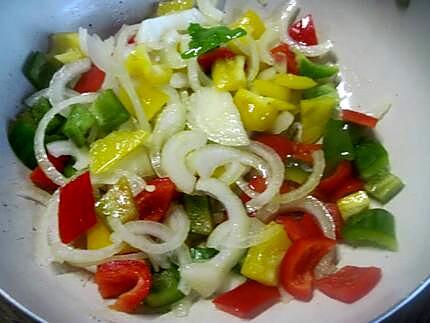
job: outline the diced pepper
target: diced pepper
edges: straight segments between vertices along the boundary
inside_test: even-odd
[[[375,139],[368,139],[355,146],[355,164],[361,177],[365,180],[375,176],[379,176],[383,175],[387,173],[389,169],[389,162],[388,153],[385,149],[383,145]]]
[[[157,307],[165,306],[173,303],[181,299],[185,296],[183,293],[178,290],[178,286],[180,277],[178,270],[174,267],[169,268],[158,273],[153,274],[152,279],[152,286],[150,292],[145,299],[145,305],[152,307],[152,308]]]
[[[353,245],[365,245],[374,246],[393,251],[396,251],[398,247],[395,232],[394,216],[385,210],[376,208],[378,209],[374,209],[366,210],[358,214],[351,216],[346,222],[342,231],[342,235],[345,241]]]
[[[296,57],[299,68],[299,73],[300,75],[308,77],[312,79],[319,79],[331,77],[337,74],[339,70],[338,66],[334,65],[318,64],[313,62],[306,57],[302,54],[296,54]]]
[[[312,215],[305,213],[303,215],[298,217],[293,215],[286,214],[282,214],[277,217],[276,221],[284,226],[286,232],[290,240],[294,242],[299,239],[308,238],[312,238],[325,237],[321,229],[321,228]]]
[[[336,201],[350,194],[354,193],[363,189],[364,188],[364,184],[362,180],[353,176],[345,181],[345,182],[336,189],[331,196],[331,200],[335,202]]]
[[[35,88],[39,90],[49,87],[49,83],[53,75],[62,65],[62,63],[54,58],[49,58],[44,54],[40,52],[32,52],[27,59],[23,67],[23,73]]]
[[[351,122],[360,125],[371,128],[375,128],[377,123],[379,120],[373,116],[362,113],[355,111],[346,109],[342,109],[341,112],[342,119],[347,122]]]
[[[363,211],[369,208],[370,204],[369,198],[365,192],[361,190],[357,192],[346,196],[336,201],[336,203],[341,214],[344,220],[346,220],[351,216],[358,213]]]
[[[335,241],[324,237],[314,238],[300,239],[294,242],[287,251],[283,259],[281,267],[281,281],[283,288],[295,298],[304,301],[310,301],[313,295],[314,270],[320,261],[322,257],[326,255],[335,245]]]
[[[87,247],[88,250],[95,250],[103,248],[108,246],[112,244],[112,242],[110,238],[111,234],[111,232],[108,227],[102,220],[98,219],[96,225],[89,229],[87,233],[86,239]]]
[[[205,261],[212,258],[216,255],[217,255],[219,251],[217,249],[204,247],[193,247],[195,248],[190,248],[190,252],[193,262],[196,262]]]
[[[315,283],[316,288],[331,298],[347,303],[352,303],[364,297],[377,285],[381,278],[381,269],[374,267],[365,267],[345,266],[335,273],[317,280]]]
[[[207,196],[200,196],[184,195],[184,204],[186,212],[190,220],[190,232],[203,235],[209,235],[212,231],[214,227],[213,222],[210,211],[209,204],[209,200]]]
[[[74,87],[74,90],[80,93],[95,92],[96,92],[102,87],[105,77],[105,73],[101,70],[96,67],[98,66],[93,65],[87,72],[83,73]]]
[[[325,156],[328,171],[332,170],[343,160],[353,160],[355,156],[355,152],[353,144],[352,139],[349,132],[349,125],[339,120],[331,119],[327,122],[323,142],[323,148]]]
[[[85,146],[87,143],[87,138],[90,131],[94,125],[96,121],[94,117],[88,109],[88,105],[82,104],[76,104],[71,106],[71,109],[66,122],[63,127],[63,133],[75,143],[79,147]]]
[[[92,173],[99,174],[108,171],[115,167],[119,161],[120,161],[131,152],[142,144],[147,137],[148,133],[142,130],[135,131],[116,131],[111,133],[107,136],[94,142],[90,148],[90,169]]]
[[[306,99],[310,99],[326,95],[334,96],[334,97],[338,98],[338,94],[334,85],[330,84],[322,84],[324,85],[320,85],[313,88],[308,89],[304,91],[303,92],[303,98]]]
[[[240,318],[247,319],[251,319],[258,315],[279,301],[281,297],[278,288],[266,286],[251,280],[248,281],[232,290],[218,296],[213,301],[213,302],[217,308]]]
[[[185,10],[190,9],[192,8],[194,4],[194,0],[170,0],[168,1],[163,1],[159,2],[157,7],[156,16],[161,16]]]
[[[34,185],[49,193],[53,193],[59,186],[52,181],[51,179],[47,177],[41,167],[37,166],[30,175],[31,180]],[[49,159],[54,166],[58,171],[62,172],[68,160],[68,156],[60,156],[58,159],[52,156],[48,156]]]
[[[66,185],[60,188],[60,196],[58,212],[59,230],[60,238],[63,243],[70,243],[84,234],[97,223],[95,208],[95,202],[89,172],[86,172],[81,175]]]
[[[318,43],[314,22],[312,17],[313,16],[309,14],[291,25],[288,29],[288,33],[292,39],[304,45],[310,46],[311,45],[317,45]]]
[[[328,176],[323,178],[318,185],[318,189],[320,189],[327,193],[333,192],[343,185],[346,181],[350,179],[352,175],[352,165],[350,161],[345,160],[339,163],[333,173]]]
[[[284,175],[285,180],[291,181],[301,185],[305,183],[309,176],[311,172],[311,170],[308,165],[299,160],[297,160],[293,158],[288,158],[285,170],[285,177]]]
[[[137,94],[143,106],[145,112],[145,116],[150,120],[159,112],[160,112],[162,108],[169,100],[169,96],[165,92],[161,90],[156,87],[148,86],[148,84],[140,83],[136,89]]]
[[[238,90],[234,97],[234,101],[240,113],[242,121],[245,127],[249,131],[264,131],[270,129],[274,122],[278,113],[277,109],[268,103],[271,102],[270,98],[263,97],[256,94],[250,91],[243,89]]]
[[[72,164],[68,163],[70,164],[68,164],[64,167],[63,174],[66,178],[69,178],[75,175],[77,171],[72,165]]]
[[[276,76],[274,80],[278,85],[284,86],[290,89],[297,90],[302,90],[312,88],[318,84],[312,79],[308,77],[304,76],[300,76],[292,74],[288,73],[290,74],[281,74]]]
[[[99,128],[106,134],[110,133],[130,118],[130,115],[119,100],[111,89],[109,89],[100,93],[90,108],[91,113],[93,114],[97,122]]]
[[[199,56],[198,58],[198,62],[203,70],[207,73],[211,71],[213,64],[219,59],[226,59],[233,58],[237,55],[234,52],[229,49],[225,47],[220,47],[212,50]]]
[[[55,57],[58,60],[64,64],[70,63],[85,57],[82,51],[81,53],[78,33],[70,32],[62,32],[58,33],[52,34],[50,38],[51,42],[49,54],[47,55]]]
[[[138,211],[136,207],[131,189],[127,180],[124,176],[118,182],[109,189],[107,193],[103,195],[101,199],[96,203],[96,209],[98,214],[104,217],[108,217],[109,216],[113,217],[120,218],[123,223],[133,220],[137,219],[138,215]]]
[[[251,86],[251,90],[257,94],[277,99],[284,101],[289,101],[290,96],[291,94],[291,90],[275,83],[274,81],[268,80],[262,80],[256,79],[258,80],[254,80]]]
[[[286,44],[281,43],[281,44],[271,49],[271,53],[273,57],[277,62],[281,62],[286,60],[287,68],[287,72],[291,74],[298,75],[299,71],[298,66],[296,60],[296,56],[294,52],[290,50],[289,46]]]
[[[303,132],[302,141],[305,143],[313,143],[317,141],[321,138],[323,134],[327,124],[337,104],[337,100],[331,96],[324,96],[311,99],[305,100],[300,101],[301,113],[301,120],[303,128]]]
[[[390,173],[384,176],[372,178],[364,185],[364,189],[365,189],[367,193],[380,202],[384,204],[388,202],[397,194],[403,189],[404,185],[400,178],[393,174]]]
[[[130,313],[135,311],[149,293],[152,285],[152,279],[149,266],[142,260],[117,260],[104,263],[98,266],[95,275],[95,281],[98,286],[99,291],[103,298],[118,298],[114,304],[109,307],[115,310]]]
[[[249,248],[241,269],[241,274],[262,284],[269,286],[275,286],[278,284],[279,276],[279,271],[282,259],[286,251],[289,247],[291,243],[282,225],[272,222],[266,226],[262,234],[263,236],[263,242]]]
[[[140,193],[135,197],[135,201],[139,212],[139,218],[142,220],[162,221],[165,217],[173,199],[177,195],[175,186],[172,181],[168,178],[157,178],[146,183],[155,187],[155,190],[151,192],[145,190]]]
[[[233,24],[234,27],[240,27],[246,30],[248,34],[252,36],[255,39],[259,39],[265,31],[266,29],[264,23],[260,17],[255,11],[251,10],[247,10],[244,14],[237,19]]]
[[[218,47],[224,43],[240,37],[244,36],[248,33],[242,28],[229,29],[228,27],[224,26],[217,26],[209,28],[205,28],[200,25],[201,24],[191,23],[187,29],[188,33],[191,37],[188,50],[181,54],[182,58],[187,59],[198,56]]]
[[[254,191],[258,193],[261,193],[265,191],[267,187],[267,183],[265,178],[259,175],[255,175],[257,176],[252,176],[250,180],[249,179],[248,187]],[[244,192],[239,196],[243,203],[244,203],[248,202],[251,198]]]
[[[236,91],[241,88],[245,88],[247,84],[247,81],[245,73],[245,57],[240,55],[233,58],[225,59],[220,59],[216,60],[212,68],[212,77],[215,87],[220,90],[227,91]]]

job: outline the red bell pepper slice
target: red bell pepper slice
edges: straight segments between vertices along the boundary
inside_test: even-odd
[[[316,45],[319,43],[317,37],[314,23],[312,15],[308,15],[291,25],[288,29],[288,33],[291,38],[297,42],[307,46]]]
[[[347,180],[351,177],[352,173],[352,166],[351,162],[347,161],[341,161],[338,165],[334,172],[328,177],[322,179],[317,188],[327,193],[329,193],[335,190]]]
[[[59,186],[53,182],[47,177],[40,166],[37,166],[30,175],[30,178],[34,185],[49,193],[53,193]],[[57,158],[50,155],[48,155],[48,158],[54,166],[58,171],[62,172],[69,159],[69,156],[61,156]]]
[[[310,238],[314,238],[325,237],[319,225],[314,218],[315,217],[309,214],[305,213],[301,216],[296,216],[292,214],[285,214],[279,215],[275,221],[283,225],[287,234],[291,241],[295,241],[299,239]]]
[[[248,184],[249,188],[255,191],[256,192],[261,193],[265,191],[267,186],[267,183],[265,178],[261,176],[257,175],[258,176],[253,176],[250,180]],[[292,190],[293,189],[295,189],[294,184],[296,183],[285,181],[284,181],[280,189],[280,194],[286,193]],[[247,194],[243,192],[240,196],[240,200],[241,199],[243,203],[247,203],[251,199]]]
[[[207,73],[211,71],[212,66],[215,62],[216,60],[221,59],[226,59],[235,57],[236,55],[234,52],[229,49],[225,47],[219,47],[201,55],[198,57],[198,61],[203,71]]]
[[[343,197],[356,192],[363,189],[364,185],[363,181],[358,178],[352,177],[351,177],[342,184],[339,188],[334,191],[333,195],[331,195],[331,200],[334,202]]]
[[[176,188],[173,182],[168,178],[157,178],[150,181],[146,184],[155,186],[155,190],[151,192],[145,190],[138,194],[135,198],[135,202],[139,212],[139,218],[142,220],[148,220],[160,222],[164,219],[170,206],[172,201],[177,195]]]
[[[74,90],[80,93],[97,92],[101,87],[104,81],[105,77],[105,73],[101,70],[96,67],[98,66],[93,65],[87,72],[83,73],[74,88]]]
[[[251,319],[258,315],[279,301],[281,296],[277,287],[266,286],[252,280],[248,280],[248,281],[232,290],[229,291],[216,297],[213,302],[217,308],[240,318],[247,319]]]
[[[119,311],[129,313],[134,312],[147,295],[149,294],[152,283],[151,273],[148,265],[142,260],[118,260],[104,263],[98,266],[95,275],[95,281],[98,286],[99,291],[103,298],[118,298],[111,308]]]
[[[88,229],[89,229],[97,223],[96,211],[94,206],[95,202],[89,172],[86,172],[81,175],[66,185],[60,188],[60,197],[58,213],[59,221],[59,230],[61,241],[64,243],[69,243],[86,233]]]
[[[335,245],[336,241],[324,237],[322,238],[314,238],[300,239],[296,241],[290,246],[285,255],[282,262],[280,275],[283,288],[294,297],[299,300],[306,301],[311,301],[313,294],[314,270],[323,256],[327,254]]]
[[[272,57],[278,62],[281,62],[286,60],[287,64],[287,72],[293,74],[298,75],[299,73],[298,65],[296,59],[295,54],[294,52],[290,50],[289,46],[286,44],[282,43],[272,49],[271,50]]]
[[[341,235],[343,224],[344,226],[344,221],[338,208],[336,204],[334,203],[325,203],[325,206],[329,212],[333,219],[335,225],[335,229],[336,239],[342,239],[342,235]]]
[[[375,128],[379,120],[376,118],[372,116],[366,114],[351,110],[346,109],[342,109],[341,112],[343,121],[350,122],[357,124],[371,128]]]
[[[382,274],[381,269],[376,267],[364,267],[346,266],[335,273],[315,281],[315,287],[325,294],[329,297],[346,303],[352,303],[360,299],[369,293],[377,285],[381,278]]]
[[[129,40],[128,38],[128,44],[131,44],[129,45],[134,44],[136,43],[136,35],[132,36]]]

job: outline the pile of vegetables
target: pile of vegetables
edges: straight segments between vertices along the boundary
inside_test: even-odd
[[[190,305],[198,299],[211,297],[216,307],[241,318],[251,318],[277,303],[287,294],[300,301],[311,301],[315,288],[332,298],[348,303],[358,301],[374,288],[382,276],[380,268],[348,266],[338,269],[337,245],[368,246],[395,251],[397,247],[393,215],[383,208],[371,208],[370,199],[386,204],[402,189],[403,183],[390,169],[388,153],[372,131],[379,121],[377,117],[355,111],[352,106],[340,108],[338,91],[339,67],[333,62],[326,62],[333,45],[330,41],[320,42],[311,14],[296,20],[299,9],[293,0],[280,10],[281,14],[264,21],[256,11],[246,10],[235,21],[224,22],[225,13],[208,1],[172,0],[159,3],[155,17],[146,19],[137,25],[123,26],[116,35],[104,40],[82,28],[77,32],[52,34],[49,53],[32,52],[24,65],[24,74],[38,92],[25,100],[23,112],[10,122],[8,138],[15,155],[31,170],[30,179],[38,187],[52,194],[47,210],[48,227],[47,238],[54,261],[91,270],[102,297],[117,299],[110,308],[123,312],[164,313],[173,310],[176,315],[185,315]]]

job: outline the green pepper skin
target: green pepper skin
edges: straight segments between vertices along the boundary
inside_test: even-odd
[[[327,124],[323,141],[323,148],[325,156],[327,167],[327,171],[329,172],[335,168],[340,161],[345,160],[353,160],[355,156],[355,151],[349,131],[349,125],[340,120],[330,119]]]
[[[378,201],[384,204],[388,202],[403,189],[404,185],[400,178],[393,174],[390,173],[384,176],[377,176],[369,179],[369,180],[364,187],[367,193]]]
[[[50,57],[48,58],[46,54],[39,52],[32,52],[27,59],[23,67],[23,73],[35,88],[39,90],[43,89],[48,87],[53,75],[62,65],[62,63],[54,58]]]
[[[190,252],[193,262],[197,262],[209,260],[210,259],[217,255],[219,251],[217,249],[211,248],[197,247],[193,247],[195,248],[190,248]]]
[[[389,162],[388,153],[385,149],[383,145],[375,139],[367,139],[355,146],[355,165],[360,175],[360,177],[366,180],[372,178],[370,177],[385,175],[389,170]]]
[[[395,232],[395,221],[393,215],[386,210],[377,208],[363,211],[348,218],[342,230],[342,234],[343,238],[347,243],[358,246],[361,245],[378,247],[383,249],[387,249],[395,252],[398,248]]]
[[[313,79],[319,79],[331,77],[337,74],[339,70],[338,66],[332,65],[318,64],[313,62],[301,54],[297,54],[296,59],[298,64],[299,70],[300,75],[309,77]]]
[[[213,228],[213,222],[212,217],[210,212],[209,201],[208,196],[200,196],[184,195],[184,204],[186,212],[190,220],[190,232],[193,233],[203,235],[208,235],[212,232]]]
[[[180,277],[178,270],[174,266],[158,273],[153,274],[153,280],[151,290],[149,294],[145,299],[145,305],[151,308],[158,308],[166,306],[171,304],[183,298],[184,294],[178,290],[178,286]]]
[[[335,87],[331,84],[323,84],[303,91],[303,99],[310,99],[325,95],[329,95],[338,98],[338,94]]]
[[[79,147],[84,147],[87,143],[87,137],[91,129],[94,125],[96,121],[94,117],[88,109],[88,105],[80,104],[71,105],[71,109],[66,122],[63,127],[63,133],[75,143]]]

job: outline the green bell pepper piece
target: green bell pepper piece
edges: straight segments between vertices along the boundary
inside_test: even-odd
[[[297,183],[301,185],[306,182],[312,170],[308,165],[300,161],[293,158],[287,158],[285,170],[285,180],[291,181]]]
[[[130,115],[123,105],[111,89],[109,89],[100,93],[97,98],[94,102],[89,109],[94,116],[96,120],[99,127],[105,135],[107,135],[129,119]]]
[[[333,84],[323,84],[303,91],[303,99],[310,99],[326,95],[329,95],[335,97],[339,99],[337,91]]]
[[[94,125],[96,121],[94,117],[88,109],[88,105],[82,104],[76,104],[71,106],[71,109],[66,122],[63,127],[63,133],[75,143],[79,147],[86,146],[87,142],[88,135],[91,129]]]
[[[355,165],[361,177],[366,180],[376,176],[381,176],[389,172],[389,162],[388,153],[382,144],[375,139],[368,139],[355,146]]]
[[[357,214],[362,211],[368,209],[370,205],[370,201],[368,195],[363,191],[361,190],[354,193],[348,195],[336,201],[336,203],[343,219],[346,220],[353,215]]]
[[[298,65],[300,75],[309,77],[313,79],[319,79],[331,77],[339,72],[339,66],[314,63],[302,54],[296,52],[296,58]]]
[[[72,165],[73,164],[68,164],[64,167],[63,171],[63,175],[67,178],[69,178],[75,175],[77,171]]]
[[[48,87],[53,75],[62,65],[62,63],[53,57],[49,57],[45,54],[40,52],[32,52],[27,59],[23,67],[23,73],[36,89],[40,90]]]
[[[146,305],[152,308],[159,308],[173,303],[181,299],[185,296],[183,293],[178,290],[178,286],[180,278],[179,271],[174,267],[170,267],[172,268],[153,274],[152,280],[153,278],[151,290],[149,294],[145,299],[145,305]]]
[[[341,160],[353,160],[355,153],[353,144],[350,136],[349,129],[349,125],[339,120],[330,119],[326,126],[325,133],[323,141],[323,150],[325,155],[326,163],[326,171],[329,172],[333,170]]]
[[[369,181],[365,184],[364,188],[368,194],[380,202],[384,204],[388,202],[403,189],[404,185],[400,178],[393,174],[390,173],[382,177],[378,176],[369,179]]]
[[[383,209],[370,209],[359,213],[348,218],[342,230],[342,235],[345,241],[353,245],[357,245],[373,246],[394,251],[398,250],[398,246],[395,233],[395,223],[393,215]]]
[[[190,220],[190,232],[193,233],[203,235],[209,235],[212,231],[214,227],[209,205],[209,200],[207,196],[198,196],[184,195],[184,204],[186,212]]]
[[[190,248],[190,252],[193,262],[196,262],[205,261],[212,258],[220,252],[216,249],[212,248],[197,247],[193,247],[195,248]]]

